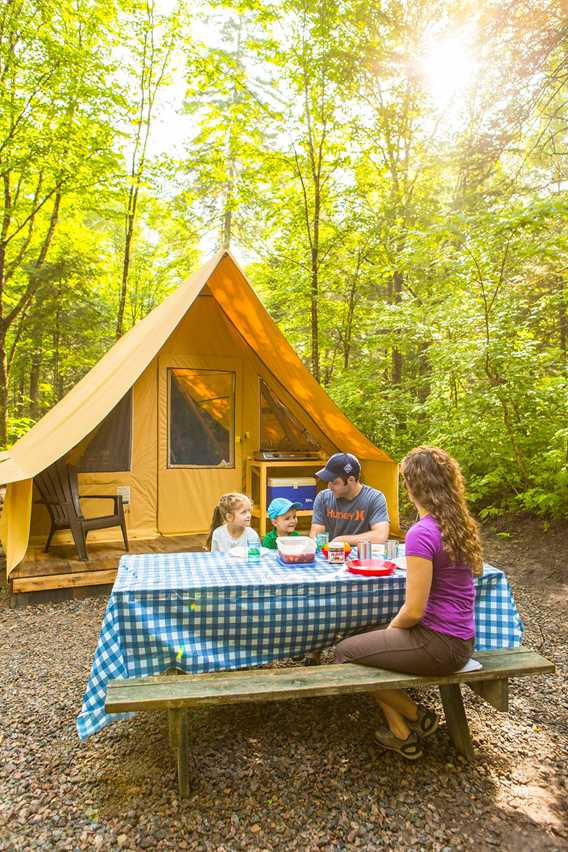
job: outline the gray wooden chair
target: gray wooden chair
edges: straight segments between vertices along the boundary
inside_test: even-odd
[[[38,475],[34,479],[42,499],[38,502],[46,504],[51,520],[51,526],[44,552],[48,551],[54,533],[59,530],[70,530],[72,534],[81,561],[88,561],[86,542],[87,533],[91,530],[104,529],[120,525],[126,551],[129,550],[122,495],[79,495],[77,469],[67,464],[61,459]],[[113,514],[91,518],[85,518],[82,513],[80,503],[81,499],[99,499],[112,500],[114,504]]]

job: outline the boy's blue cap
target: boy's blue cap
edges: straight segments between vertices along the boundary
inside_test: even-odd
[[[286,498],[280,497],[272,500],[267,510],[268,517],[273,520],[280,516],[286,514],[291,509],[301,509],[303,504],[299,502],[292,502]]]

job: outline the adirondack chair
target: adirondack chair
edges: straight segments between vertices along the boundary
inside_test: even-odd
[[[120,525],[126,551],[129,550],[122,495],[79,495],[77,472],[76,468],[59,460],[34,478],[42,499],[38,502],[45,504],[49,512],[51,520],[51,526],[44,552],[48,552],[54,532],[67,529],[71,531],[81,561],[88,561],[86,537],[89,530],[104,529]],[[114,514],[86,519],[81,512],[80,499],[108,499],[114,502]]]

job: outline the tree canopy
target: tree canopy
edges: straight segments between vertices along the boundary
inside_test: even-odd
[[[229,0],[207,4],[185,0],[60,0],[10,0],[0,11],[0,444],[9,445],[68,391],[118,337],[180,283],[202,255],[224,246],[236,251],[263,301],[314,376],[369,438],[397,458],[419,443],[440,444],[461,461],[474,505],[485,516],[511,508],[556,517],[568,511],[567,322],[568,157],[568,28],[562,0],[384,0]]]

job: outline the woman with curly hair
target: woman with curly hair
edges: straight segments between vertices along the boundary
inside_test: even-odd
[[[474,611],[475,593],[473,576],[482,574],[483,565],[478,527],[468,510],[462,473],[457,462],[443,450],[428,446],[420,446],[410,451],[401,464],[401,472],[409,496],[419,512],[419,520],[407,533],[405,541],[407,572],[405,602],[388,627],[349,637],[337,645],[336,662],[350,662],[410,674],[431,676],[448,675],[462,668],[470,657],[474,646]],[[374,733],[378,743],[412,761],[423,755],[420,739],[434,733],[438,725],[436,714],[413,701],[402,690],[380,690],[373,694],[383,712],[389,727]]]

